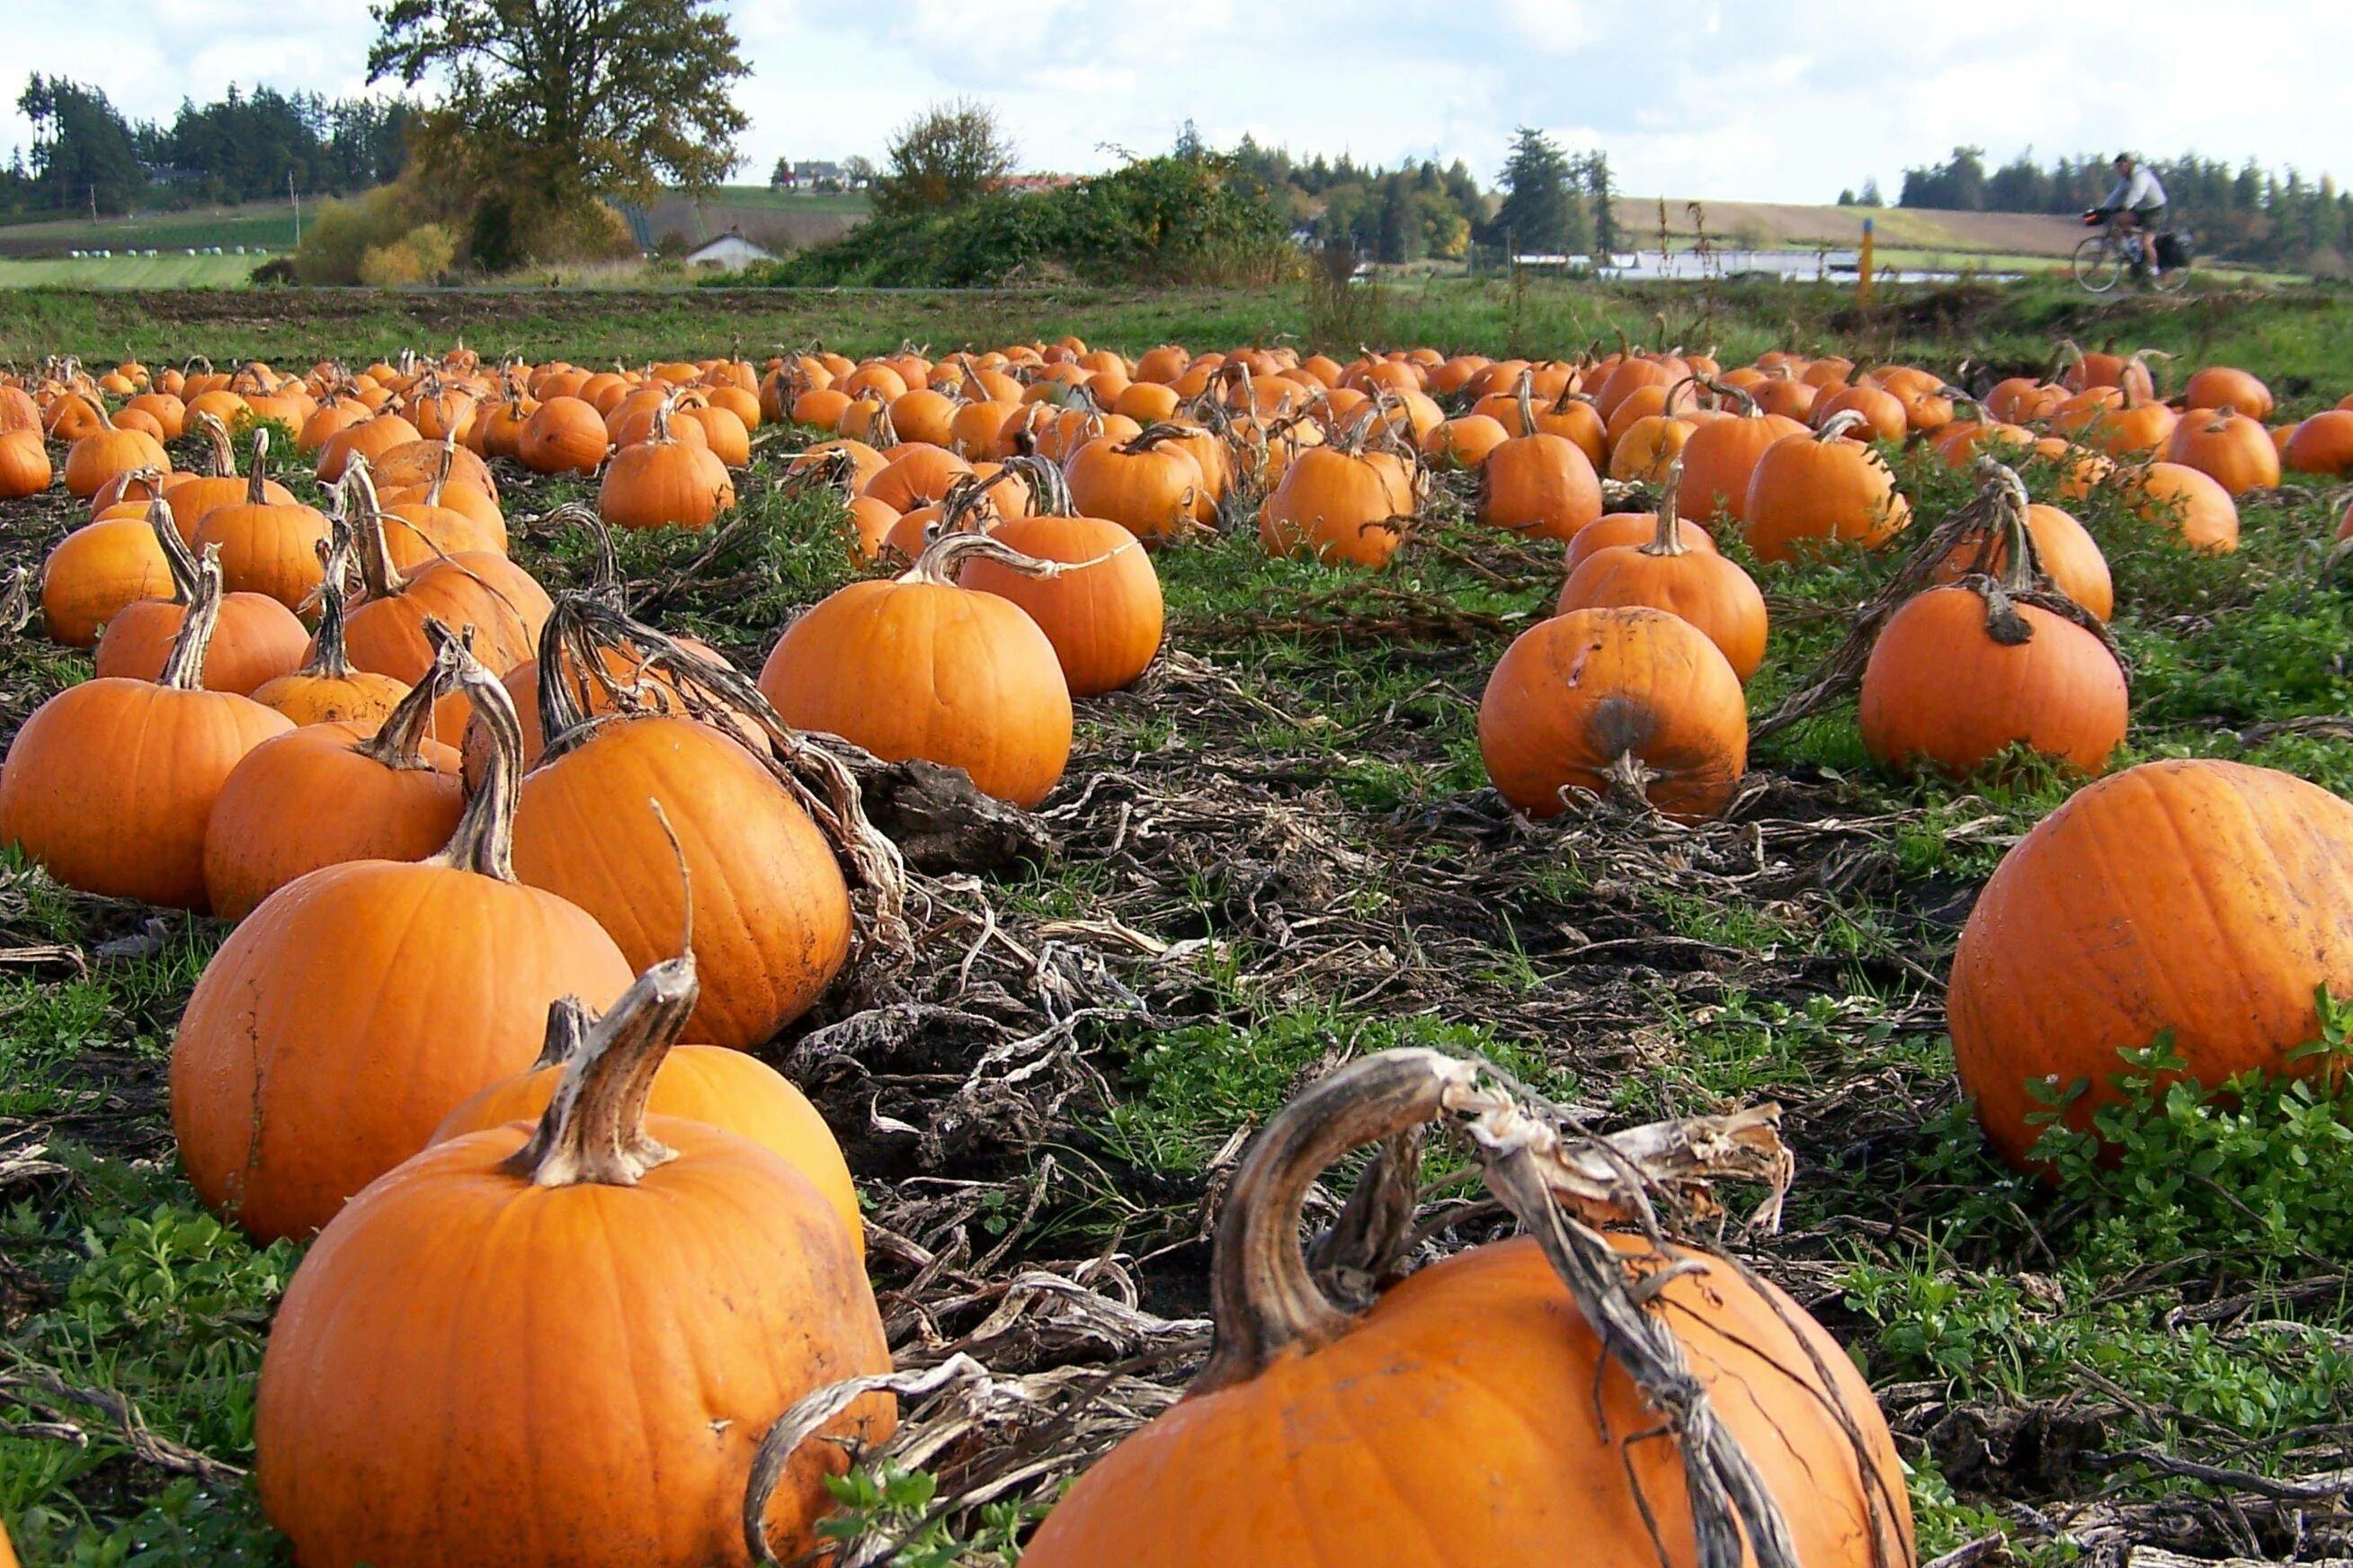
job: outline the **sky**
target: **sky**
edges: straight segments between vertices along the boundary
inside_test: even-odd
[[[2018,150],[2200,154],[2353,179],[2352,7],[2335,0],[2047,0],[2027,12],[1830,0],[1492,1],[1460,7],[1374,0],[903,0],[846,6],[834,0],[723,0],[754,71],[737,99],[751,118],[739,179],[763,179],[776,159],[878,155],[891,129],[933,100],[965,94],[996,105],[1030,171],[1086,173],[1169,146],[1188,117],[1214,146],[1240,138],[1375,163],[1461,157],[1489,184],[1517,124],[1540,126],[1569,148],[1606,148],[1620,191],[1683,199],[1824,202],[1875,174],[1892,200],[1905,166],[1941,161],[1957,143],[1983,145],[1996,164]],[[168,118],[184,98],[210,100],[233,82],[343,95],[362,91],[372,26],[366,0],[257,5],[250,0],[7,0],[12,66],[97,84],[133,118]],[[30,126],[13,108],[21,80],[1,76],[0,149],[30,143]]]

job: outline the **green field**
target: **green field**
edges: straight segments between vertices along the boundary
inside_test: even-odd
[[[143,290],[242,288],[255,269],[269,258],[253,255],[189,256],[167,251],[153,258],[136,257],[30,258],[0,258],[0,289],[44,289]]]
[[[1980,1568],[2126,1565],[2145,1546],[2209,1560],[2353,1557],[2353,1086],[2139,1095],[2114,1165],[2066,1152],[2051,1181],[2020,1175],[1989,1152],[1957,1089],[1944,981],[1964,918],[2004,851],[2084,782],[2025,758],[1969,783],[1882,772],[1848,700],[1762,736],[1747,755],[1752,793],[1725,820],[1684,827],[1618,805],[1516,819],[1487,787],[1479,695],[1504,648],[1552,610],[1562,547],[1477,521],[1474,485],[1440,480],[1398,560],[1376,578],[1262,551],[1243,496],[1226,527],[1152,558],[1170,612],[1161,664],[1134,689],[1078,703],[1070,771],[1046,804],[1032,859],[927,871],[917,898],[924,935],[757,1054],[797,1076],[843,1142],[878,1241],[869,1264],[911,1360],[1003,1317],[974,1352],[994,1367],[1071,1373],[979,1441],[941,1449],[943,1503],[1039,1460],[1010,1494],[1042,1510],[1079,1441],[1060,1418],[1116,1373],[1162,1388],[1199,1365],[1208,1247],[1242,1134],[1335,1063],[1392,1046],[1484,1056],[1596,1128],[1777,1102],[1798,1160],[1778,1229],[1717,1238],[1815,1316],[1870,1379],[1897,1438],[1925,1561],[1990,1537]],[[251,1479],[255,1381],[269,1321],[303,1250],[255,1246],[204,1210],[174,1152],[165,1074],[174,1032],[223,923],[61,889],[22,858],[0,856],[0,1514],[35,1568],[284,1563]],[[2339,290],[2091,300],[2051,283],[1884,289],[1869,313],[1845,289],[1447,283],[1353,293],[1345,320],[1294,291],[254,291],[0,296],[0,353],[281,364],[439,348],[589,363],[728,352],[760,357],[818,338],[853,354],[927,342],[933,353],[1071,333],[1131,350],[1293,341],[1569,356],[1621,332],[1717,347],[1728,364],[1774,344],[1893,358],[1957,375],[2045,363],[2060,336],[2263,374],[2285,407],[2310,412],[2353,390],[2353,310]],[[2192,556],[2116,484],[2068,501],[2112,571],[2132,727],[2116,764],[2201,756],[2256,763],[2353,793],[2353,584],[2330,546],[2347,497],[2324,481],[2243,499],[2241,547]],[[630,532],[617,542],[620,592],[663,627],[754,668],[801,610],[867,572],[843,548],[840,503],[778,482],[806,430],[756,447],[720,533]],[[1806,687],[1905,566],[1906,547],[1765,563],[1721,529],[1721,551],[1752,572],[1772,621],[1766,662],[1746,689],[1752,721]],[[596,480],[499,473],[517,559],[553,591],[590,582],[596,543],[557,505],[594,499]],[[930,1568],[1011,1568],[1002,1530],[1024,1515],[955,1505],[927,1522],[923,1482],[874,1480],[857,1521],[922,1535]],[[0,637],[0,737],[63,685],[87,678],[89,657]],[[37,566],[88,509],[61,492],[0,505],[0,580]],[[1883,452],[1915,506],[1916,542],[1968,501],[1970,482],[1923,445]],[[2233,942],[2158,932],[2200,972],[2249,962]],[[2353,1035],[2336,1003],[2309,1049],[2353,1078]],[[1475,1206],[1423,1237],[1440,1250],[1494,1234]],[[1047,1319],[1080,1290],[1134,1289],[1098,1312]],[[1434,1146],[1432,1196],[1465,1196]]]
[[[280,201],[225,208],[208,208],[132,216],[0,224],[0,257],[64,257],[70,249],[151,249],[177,252],[191,248],[244,246],[279,253],[291,249],[296,233],[292,205]],[[320,203],[305,199],[305,216],[314,212]]]

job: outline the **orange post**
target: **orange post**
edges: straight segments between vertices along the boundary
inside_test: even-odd
[[[1874,219],[1867,217],[1863,219],[1858,267],[1858,304],[1867,308],[1872,301],[1874,265]]]

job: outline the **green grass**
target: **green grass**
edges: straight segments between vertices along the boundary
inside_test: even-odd
[[[274,254],[292,249],[297,225],[292,205],[283,200],[223,208],[209,207],[130,216],[54,218],[0,224],[0,256],[62,257],[69,249],[155,248],[173,251],[217,246],[261,247]],[[305,217],[316,211],[318,201],[305,200]]]
[[[254,255],[186,256],[167,250],[153,258],[117,255],[110,258],[0,258],[0,289],[54,289],[133,290],[243,288],[267,258]]]

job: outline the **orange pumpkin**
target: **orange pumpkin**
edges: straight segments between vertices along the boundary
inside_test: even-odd
[[[217,563],[206,553],[172,656],[156,681],[100,678],[65,688],[41,704],[16,732],[0,770],[0,844],[13,844],[62,884],[82,891],[196,910],[206,908],[203,856],[206,817],[227,775],[251,749],[292,727],[287,719],[239,695],[203,689],[203,673],[222,595]]]
[[[2353,474],[2353,410],[2339,408],[2316,414],[2297,424],[2282,449],[2283,467],[2297,472],[2337,478]]]
[[[2226,405],[2214,410],[2194,411],[2179,420],[2163,451],[2167,460],[2205,472],[2234,498],[2252,489],[2277,487],[2283,472],[2278,450],[2263,425]]]
[[[1259,529],[1261,545],[1271,556],[1307,555],[1328,565],[1343,563],[1374,569],[1385,567],[1403,541],[1403,525],[1418,509],[1413,482],[1403,459],[1392,451],[1364,448],[1353,436],[1345,441],[1306,448],[1296,455],[1261,506]]]
[[[94,647],[104,627],[132,604],[169,595],[175,588],[171,564],[143,516],[118,516],[86,524],[71,532],[49,552],[43,564],[39,591],[45,632],[51,640],[72,647]]]
[[[1182,536],[1215,514],[1208,478],[1188,444],[1192,432],[1184,426],[1167,424],[1151,426],[1123,441],[1103,435],[1080,444],[1064,460],[1065,479],[1075,511],[1116,521],[1147,542]]]
[[[1947,998],[1956,1065],[1994,1149],[2026,1168],[2052,1092],[2085,1086],[2064,1108],[2065,1125],[2083,1131],[2097,1109],[2115,1100],[2120,1053],[2168,1035],[2191,1076],[2211,1089],[2247,1070],[2301,1076],[2334,1069],[2330,1056],[2304,1049],[2322,1035],[2315,994],[2353,995],[2353,807],[2327,790],[2278,772],[2215,760],[2164,760],[2138,765],[2079,791],[2010,850],[1979,897],[1960,936]]]
[[[2237,550],[2241,521],[2230,493],[2213,478],[2197,469],[2171,462],[2153,462],[2133,472],[2127,485],[2133,506],[2143,518],[2170,529],[2194,552],[2211,554],[2229,553]]]
[[[288,717],[298,725],[346,722],[370,731],[385,720],[411,689],[408,683],[379,672],[355,669],[349,661],[344,637],[350,543],[346,531],[340,531],[335,542],[320,547],[322,577],[318,604],[319,621],[305,661],[299,669],[265,683],[251,693],[255,700]]]
[[[1008,599],[955,586],[953,574],[963,560],[990,548],[987,535],[951,533],[940,537],[901,578],[853,583],[820,602],[791,625],[767,658],[757,682],[784,721],[794,728],[839,735],[888,762],[919,759],[965,770],[979,790],[1021,806],[1036,806],[1067,766],[1072,731],[1070,692],[1052,644],[1031,618]]]
[[[1678,496],[1683,516],[1704,524],[1722,516],[1737,523],[1746,521],[1746,500],[1753,474],[1767,449],[1783,438],[1808,436],[1807,427],[1794,420],[1763,412],[1754,397],[1720,384],[1717,390],[1736,400],[1736,411],[1730,417],[1710,420],[1695,427],[1682,447]]]
[[[436,693],[429,681],[408,694],[380,726],[338,722],[308,725],[267,742],[247,755],[226,781],[208,817],[204,857],[206,883],[213,912],[227,920],[241,920],[277,889],[320,868],[361,860],[423,861],[448,842],[464,805],[456,749],[425,738]]]
[[[1641,605],[1680,616],[1707,636],[1720,650],[1740,681],[1746,682],[1761,663],[1767,644],[1767,613],[1761,593],[1746,571],[1711,548],[1693,551],[1679,532],[1685,524],[1676,516],[1682,472],[1671,471],[1648,542],[1604,548],[1589,554],[1567,576],[1557,602],[1557,612]]]
[[[1054,649],[1072,697],[1088,697],[1126,688],[1141,677],[1159,649],[1166,611],[1158,575],[1134,534],[1110,520],[1072,515],[1038,514],[997,522],[988,531],[1018,554],[1066,568],[1050,575],[1035,575],[987,554],[967,558],[957,576],[962,587],[999,595],[1020,606],[1042,630]]]
[[[174,585],[171,598],[142,600],[125,606],[106,626],[94,649],[94,671],[99,677],[156,680],[167,663],[196,588],[197,563],[180,536],[170,502],[159,497],[149,503],[149,522],[169,565]],[[264,595],[227,592],[222,597],[203,677],[205,689],[250,695],[257,688],[301,668],[310,634],[290,609]]]
[[[1481,752],[1494,786],[1514,806],[1536,817],[1551,817],[1567,809],[1566,789],[1603,795],[1620,777],[1671,818],[1698,822],[1727,808],[1746,763],[1746,715],[1739,679],[1709,637],[1676,616],[1642,605],[1577,610],[1552,617],[1519,635],[1504,655],[1482,695],[1478,728]]]
[[[322,576],[318,550],[329,536],[329,522],[319,510],[296,501],[273,501],[269,495],[266,473],[269,430],[256,430],[245,500],[211,508],[195,528],[195,543],[219,548],[225,581],[230,591],[260,593],[298,612],[311,604]]]
[[[1813,435],[1783,437],[1758,458],[1746,506],[1746,540],[1760,561],[1779,562],[1793,559],[1800,542],[1878,548],[1909,525],[1910,503],[1896,490],[1893,473],[1868,448],[1841,437],[1862,418],[1860,413],[1832,417]]]
[[[700,531],[735,505],[735,490],[724,466],[706,447],[678,439],[673,430],[674,413],[667,400],[654,410],[651,439],[620,447],[607,468],[598,493],[597,509],[608,525],[642,530],[674,525]]]
[[[2193,372],[2183,387],[2183,402],[2190,409],[2232,409],[2257,421],[2268,419],[2275,406],[2274,395],[2264,383],[2248,372],[2227,366],[2211,365]]]

